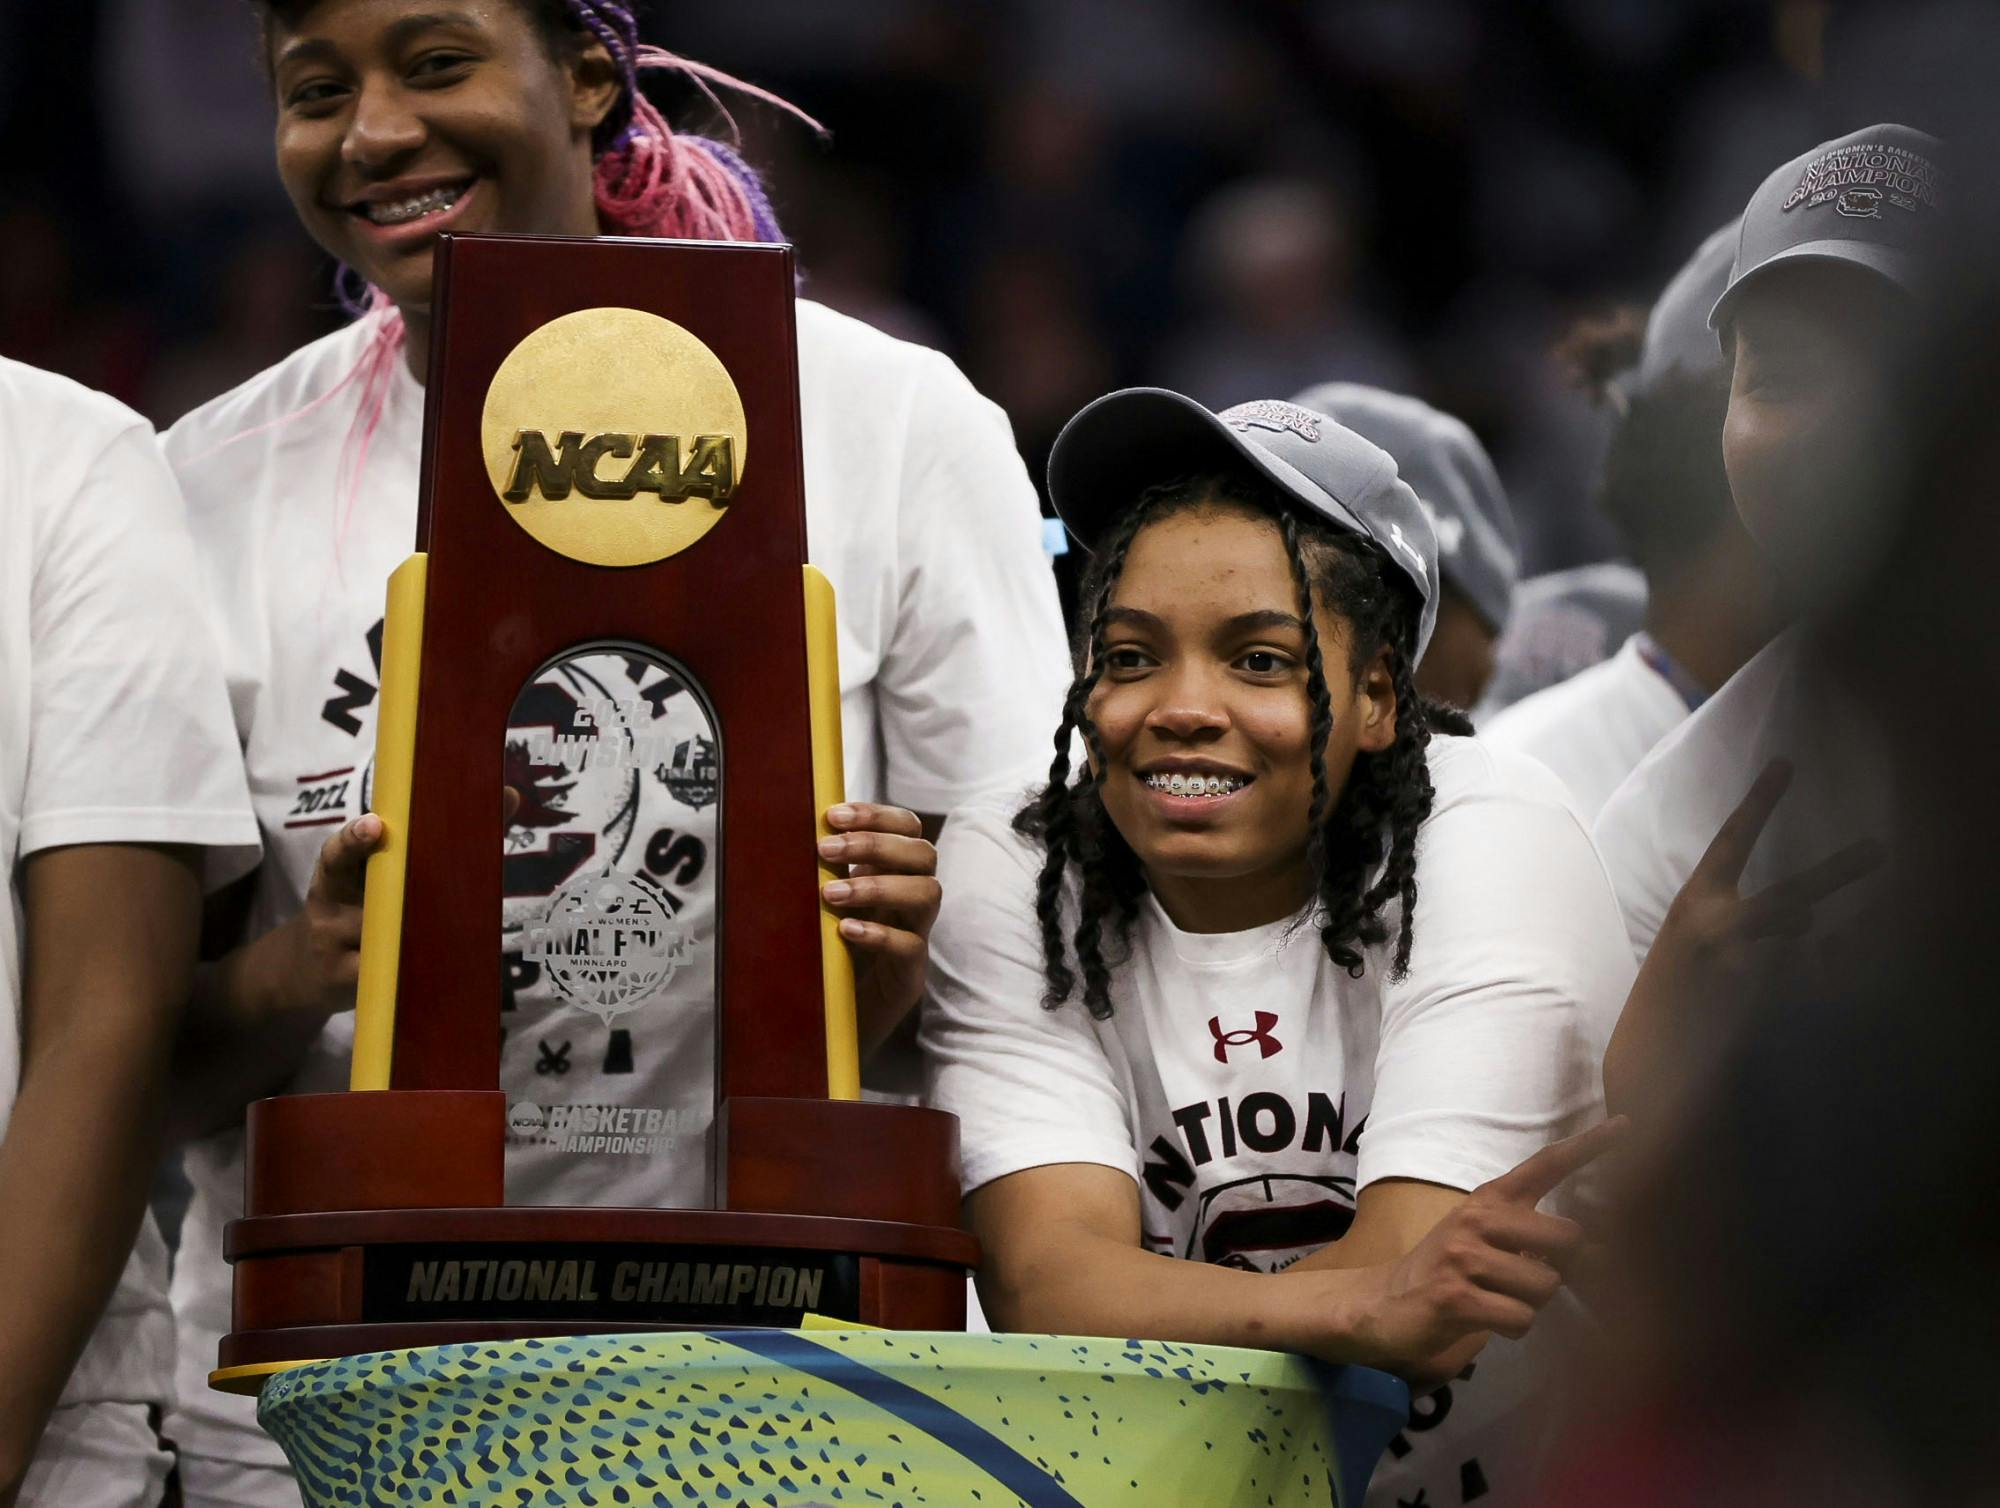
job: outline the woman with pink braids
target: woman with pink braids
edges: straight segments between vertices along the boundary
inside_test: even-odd
[[[266,855],[246,887],[212,905],[223,949],[202,971],[176,1090],[193,1194],[172,1288],[180,1335],[177,1412],[169,1419],[191,1508],[298,1502],[286,1468],[247,1404],[205,1388],[230,1307],[220,1232],[241,1207],[241,1113],[257,1096],[345,1087],[364,860],[382,835],[369,807],[385,577],[414,540],[433,251],[441,231],[780,239],[757,176],[724,144],[674,132],[637,89],[640,70],[663,65],[715,86],[745,86],[639,45],[632,11],[610,0],[261,0],[281,177],[307,231],[367,287],[357,319],[180,421],[165,443],[190,505]],[[904,1022],[921,992],[937,892],[930,840],[944,814],[980,787],[1023,780],[1040,763],[1068,681],[1065,649],[1033,491],[1003,418],[943,356],[900,342],[802,298],[797,309],[809,553],[837,588],[849,807],[835,810],[831,857],[855,867],[837,894],[861,981],[864,1043],[879,1042]],[[668,1204],[703,1200],[711,1044],[675,990],[703,988],[702,969],[684,966],[644,1008],[602,1019],[554,990],[522,936],[563,883],[610,865],[671,895],[678,925],[698,939],[714,901],[713,731],[657,665],[608,651],[562,665],[525,689],[506,743],[508,782],[520,798],[506,821],[502,1085],[519,1108],[507,1153],[510,1201]],[[674,750],[673,760],[618,775],[535,762],[536,740],[602,725],[605,708],[652,708],[644,736]],[[542,1130],[632,1104],[670,1107],[647,1137],[556,1136]],[[598,1143],[643,1143],[639,1157],[602,1151]]]

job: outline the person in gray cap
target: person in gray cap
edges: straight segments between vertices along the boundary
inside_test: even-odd
[[[931,1102],[959,1116],[966,1211],[985,1253],[980,1295],[994,1327],[1280,1347],[1443,1385],[1431,1417],[1383,1463],[1367,1502],[1445,1501],[1524,1490],[1539,1423],[1539,1367],[1564,1307],[1555,1270],[1580,1233],[1533,1206],[1603,1144],[1602,1129],[1557,1141],[1597,1118],[1591,1022],[1623,1001],[1631,973],[1611,888],[1555,777],[1527,757],[1487,748],[1413,684],[1440,597],[1432,523],[1387,453],[1327,416],[1292,403],[1260,400],[1215,413],[1174,392],[1135,388],[1097,400],[1069,421],[1050,454],[1050,499],[1093,560],[1082,591],[1083,636],[1047,783],[1038,792],[955,813],[939,844],[943,908],[932,938],[931,994],[921,1030]]]
[[[1646,578],[1634,565],[1609,559],[1526,577],[1517,584],[1511,620],[1495,646],[1495,669],[1481,702],[1472,709],[1473,721],[1483,733],[1499,713],[1534,694],[1568,680],[1611,657],[1644,624],[1647,596]]]
[[[1480,724],[1482,737],[1535,756],[1559,775],[1589,821],[1649,750],[1764,645],[1776,625],[1770,569],[1745,532],[1732,501],[1722,455],[1722,427],[1729,394],[1729,367],[1707,321],[1733,266],[1738,229],[1734,222],[1709,236],[1663,291],[1646,322],[1637,362],[1602,385],[1616,416],[1599,485],[1599,504],[1617,525],[1648,586],[1643,625],[1610,657],[1566,682],[1533,695]],[[1577,350],[1573,340],[1571,358],[1588,370],[1596,356]]]
[[[1415,675],[1419,693],[1463,710],[1476,706],[1493,672],[1495,644],[1508,623],[1519,566],[1518,534],[1503,486],[1488,454],[1465,423],[1415,398],[1360,384],[1333,381],[1310,389],[1293,400],[1308,410],[1324,413],[1387,451],[1431,518],[1438,540],[1441,589],[1436,630]]]
[[[1896,413],[1891,388],[1899,337],[1920,324],[1933,244],[1944,225],[1939,141],[1903,125],[1878,125],[1825,144],[1778,169],[1755,192],[1745,212],[1728,280],[1709,319],[1732,363],[1722,449],[1735,504],[1794,614],[1808,614],[1856,571],[1885,530]],[[1842,706],[1847,692],[1804,670],[1797,628],[1784,631],[1657,746],[1603,806],[1593,832],[1618,892],[1634,956],[1646,963],[1606,1053],[1606,1095],[1639,1109],[1670,1095],[1685,1064],[1688,1000],[1709,1004],[1730,982],[1709,977],[1717,960],[1749,957],[1749,941],[1777,930],[1813,943],[1793,956],[1808,971],[1826,956],[1821,943],[1844,926],[1867,925],[1865,887],[1850,888],[1880,851],[1860,834],[1889,837],[1889,813],[1871,804],[1880,757]]]

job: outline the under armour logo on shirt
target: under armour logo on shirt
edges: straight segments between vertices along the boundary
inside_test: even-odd
[[[1211,1017],[1208,1023],[1209,1029],[1215,1040],[1213,1050],[1216,1061],[1227,1064],[1229,1048],[1245,1046],[1253,1042],[1258,1045],[1260,1058],[1267,1059],[1282,1049],[1283,1044],[1271,1034],[1279,1019],[1276,1013],[1260,1010],[1255,1012],[1255,1028],[1228,1032],[1222,1031],[1218,1017]]]

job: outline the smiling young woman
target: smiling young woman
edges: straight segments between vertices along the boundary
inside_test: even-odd
[[[669,68],[743,92],[800,115],[775,97],[695,63],[640,44],[630,8],[611,0],[263,0],[267,60],[278,111],[276,144],[279,173],[305,227],[324,248],[397,307],[410,334],[412,370],[421,370],[435,238],[440,232],[521,231],[555,235],[640,234],[717,239],[782,239],[755,173],[722,142],[673,132],[637,88],[641,68]]]
[[[641,47],[632,11],[613,0],[264,0],[279,170],[305,229],[369,289],[358,319],[185,418],[166,439],[203,558],[266,853],[222,955],[202,973],[178,1086],[193,1198],[175,1278],[180,1410],[170,1421],[191,1505],[296,1502],[296,1489],[249,1407],[204,1386],[230,1306],[220,1231],[241,1206],[241,1109],[250,1098],[346,1084],[363,870],[382,829],[368,811],[384,583],[415,537],[432,258],[440,231],[782,240],[757,176],[726,144],[673,131],[637,89],[641,69],[658,65],[739,89],[709,69]],[[1033,491],[1002,415],[946,360],[801,298],[797,313],[809,556],[834,582],[840,616],[843,730],[850,804],[832,818],[850,878],[829,899],[855,952],[865,1040],[886,1036],[921,994],[937,890],[928,830],[975,790],[1036,768],[1065,683],[1061,622]],[[526,954],[524,930],[584,863],[611,863],[673,893],[682,925],[698,931],[714,903],[715,791],[699,778],[713,751],[652,662],[609,653],[568,663],[525,688],[503,755],[525,789],[506,821],[501,1084],[517,1101],[688,1106],[674,1125],[685,1155],[583,1160],[524,1131],[508,1147],[509,1195],[517,1202],[698,1203],[711,1049],[688,1002],[704,977],[684,968],[644,1008],[610,1022],[573,1007]],[[643,736],[668,739],[677,755],[618,784],[593,773],[537,770],[527,751],[551,729],[578,733],[603,704],[652,708]]]
[[[435,236],[533,225],[554,234],[593,236],[598,228],[591,172],[592,136],[617,97],[620,79],[603,47],[507,0],[443,1],[419,10],[393,0],[363,0],[346,4],[273,4],[267,28],[267,50],[278,111],[276,152],[279,174],[303,224],[321,246],[388,296],[417,331],[427,311]]]
[[[959,813],[939,845],[945,904],[933,937],[932,1002],[922,1028],[933,1101],[960,1116],[968,1214],[986,1252],[980,1294],[995,1327],[1279,1347],[1451,1384],[1425,1411],[1435,1423],[1384,1464],[1369,1502],[1448,1501],[1523,1484],[1531,1437],[1536,1314],[1555,1299],[1577,1228],[1533,1206],[1604,1144],[1602,1130],[1545,1146],[1597,1116],[1601,1032],[1632,977],[1612,892],[1559,785],[1531,760],[1486,749],[1413,686],[1438,594],[1435,538],[1388,455],[1322,415],[1286,403],[1252,402],[1216,416],[1178,395],[1142,388],[1102,398],[1070,422],[1051,455],[1051,498],[1095,556],[1081,597],[1088,617],[1049,779],[1025,805]],[[1478,1353],[1478,1382],[1452,1381]]]

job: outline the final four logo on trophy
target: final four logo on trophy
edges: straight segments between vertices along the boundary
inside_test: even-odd
[[[608,1022],[644,1004],[669,981],[688,955],[689,938],[671,923],[671,908],[661,888],[646,875],[626,873],[609,867],[572,878],[552,896],[542,922],[526,930],[524,956],[541,965],[557,991],[574,1004]]]
[[[740,394],[727,369],[704,342],[674,321],[635,309],[607,307],[582,310],[550,321],[522,340],[498,368],[488,389],[482,420],[482,445],[488,475],[509,516],[548,549],[590,564],[621,567],[646,565],[686,550],[714,527],[732,503],[748,459],[746,418]]]

